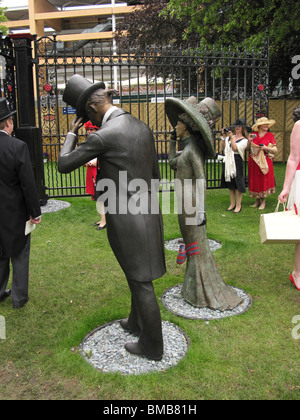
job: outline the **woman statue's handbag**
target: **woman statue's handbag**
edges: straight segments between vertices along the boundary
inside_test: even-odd
[[[291,244],[300,243],[300,216],[297,208],[294,204],[294,210],[286,210],[285,204],[283,207],[283,211],[279,211],[279,207],[280,203],[278,202],[277,206],[274,213],[261,214],[260,219],[260,224],[259,231],[261,239],[261,243],[266,244]]]

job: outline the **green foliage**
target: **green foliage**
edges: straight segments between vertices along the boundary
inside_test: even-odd
[[[292,67],[291,60],[293,56],[297,54],[300,40],[300,11],[297,1],[287,0],[255,0],[250,2],[246,0],[196,0],[185,2],[178,0],[171,0],[163,14],[167,17],[168,13],[182,20],[190,19],[185,34],[186,40],[192,34],[198,33],[200,45],[205,46],[213,46],[219,47],[229,45],[234,48],[238,46],[258,50],[264,43],[269,34],[270,44],[271,77],[275,85],[281,78],[286,85],[290,76]]]
[[[171,16],[176,16],[181,19],[191,18],[189,26],[187,28],[186,36],[191,33],[196,32],[200,35],[204,43],[214,44],[218,46],[230,44],[235,44],[250,45],[257,49],[261,44],[261,42],[268,32],[270,33],[271,41],[280,44],[288,42],[287,35],[292,35],[297,38],[297,31],[299,30],[300,14],[297,2],[288,0],[281,1],[275,0],[255,0],[250,2],[246,0],[195,0],[187,2],[183,2],[180,0],[170,0],[165,13],[169,12]]]
[[[293,66],[292,57],[299,54],[298,47],[300,43],[300,10],[297,0],[187,0],[143,0],[144,8],[128,15],[120,25],[117,39],[121,46],[128,45],[146,49],[151,45],[155,44],[159,46],[167,44],[177,46],[197,45],[202,49],[215,47],[216,49],[229,47],[234,50],[238,48],[259,51],[261,47],[266,45],[267,36],[269,36],[270,50],[270,85],[271,91],[281,80],[284,86],[288,86]],[[122,32],[125,28],[127,32],[125,36]]]
[[[0,32],[2,32],[3,35],[7,34],[8,30],[6,26],[2,25],[1,26],[1,22],[6,22],[8,20],[4,14],[7,9],[8,8],[0,7]],[[1,0],[0,1],[0,5],[1,7]]]

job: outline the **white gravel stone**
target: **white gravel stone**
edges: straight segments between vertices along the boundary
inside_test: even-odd
[[[70,207],[70,203],[68,202],[57,200],[48,200],[46,204],[47,205],[42,206],[41,209],[42,214],[45,213],[49,213],[54,212]]]
[[[146,358],[133,355],[126,351],[124,347],[127,342],[135,342],[139,339],[131,334],[123,330],[118,321],[107,324],[98,328],[85,337],[80,346],[80,352],[89,363],[98,370],[104,373],[111,372],[119,372],[125,375],[132,374],[136,375],[153,372],[161,372],[175,366],[186,356],[189,345],[189,340],[185,333],[177,326],[167,321],[162,321],[162,328],[164,344],[164,353],[161,361],[154,361]]]
[[[221,311],[215,310],[208,308],[198,308],[190,304],[181,296],[181,292],[182,284],[173,287],[164,292],[161,298],[162,302],[166,309],[179,316],[190,319],[200,319],[209,320],[220,319],[236,315],[240,315],[246,311],[250,308],[252,304],[252,300],[251,296],[241,289],[232,286],[228,286],[236,290],[238,296],[244,299],[242,303],[232,310]]]
[[[179,316],[190,319],[200,319],[209,320],[226,318],[227,317],[242,314],[250,308],[252,304],[252,300],[251,296],[241,289],[232,286],[228,286],[236,290],[239,297],[243,298],[243,302],[232,310],[222,311],[213,310],[209,308],[197,308],[187,302],[181,295],[182,284],[179,284],[165,291],[161,298],[162,302],[166,309]],[[172,251],[178,251],[179,247],[183,242],[183,238],[179,238],[165,242],[165,248]],[[220,243],[214,240],[208,239],[211,251],[213,252],[222,247]]]

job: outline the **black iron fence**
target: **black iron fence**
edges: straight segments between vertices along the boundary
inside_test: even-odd
[[[56,41],[56,36],[39,38],[35,42],[35,54],[37,94],[37,118],[42,132],[46,190],[50,197],[76,196],[85,195],[85,167],[80,168],[68,175],[58,174],[56,167],[57,158],[75,111],[62,101],[62,97],[65,86],[71,76],[77,72],[93,82],[103,81],[109,86],[119,90],[120,96],[114,99],[115,105],[122,107],[149,125],[155,137],[157,153],[164,182],[163,189],[172,189],[173,174],[167,163],[171,127],[164,109],[164,103],[167,97],[177,97],[183,99],[194,95],[199,101],[205,97],[210,96],[216,100],[222,112],[222,116],[215,129],[215,150],[219,151],[218,138],[222,127],[230,124],[237,118],[245,118],[250,125],[259,116],[268,114],[268,79],[269,73],[268,40],[259,52],[251,52],[236,50],[209,50],[201,51],[197,49],[175,50],[170,48],[150,49],[146,52],[133,50],[122,52],[112,48],[105,49],[100,42],[74,43],[70,49],[65,44]],[[221,166],[215,158],[207,163],[207,188],[220,188]],[[85,139],[85,130],[81,129],[79,141]],[[245,176],[247,176],[247,165],[245,165]]]
[[[15,68],[14,51],[12,42],[9,37],[2,37],[2,34],[0,32],[0,80],[1,90],[2,96],[6,97],[12,110],[16,110],[16,97],[15,74]]]

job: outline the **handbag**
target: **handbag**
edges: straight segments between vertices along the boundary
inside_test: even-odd
[[[261,239],[261,243],[266,244],[291,244],[300,243],[300,217],[296,205],[294,206],[296,210],[286,210],[286,206],[283,204],[284,211],[279,212],[279,201],[274,213],[262,214],[260,218],[260,223],[259,232]]]

